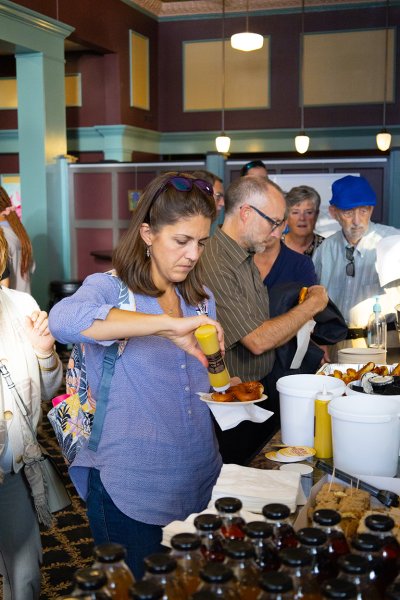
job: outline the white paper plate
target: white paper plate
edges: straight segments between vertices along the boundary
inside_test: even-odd
[[[313,467],[306,465],[302,463],[286,463],[286,464],[281,465],[280,470],[296,472],[300,473],[302,475],[307,475],[313,472]]]
[[[223,406],[233,406],[238,407],[258,403],[262,401],[267,399],[267,397],[264,393],[258,400],[245,401],[221,402],[212,400],[210,393],[198,393],[202,401],[208,404]]]

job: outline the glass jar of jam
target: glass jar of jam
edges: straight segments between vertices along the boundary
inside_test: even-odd
[[[245,531],[246,537],[253,545],[255,552],[255,562],[261,572],[278,571],[280,565],[280,561],[277,550],[273,543],[273,530],[272,526],[264,521],[250,521],[245,526]]]
[[[370,533],[379,538],[382,544],[380,552],[383,559],[383,576],[388,586],[394,580],[400,571],[400,546],[396,538],[391,531],[394,529],[395,524],[394,520],[388,515],[377,513],[369,515],[365,519],[365,525]]]
[[[200,537],[201,543],[200,549],[206,562],[223,562],[225,559],[225,554],[223,546],[223,538],[221,532],[222,520],[218,515],[206,513],[195,516],[194,523],[198,536]]]
[[[288,521],[288,518],[290,514],[290,510],[288,506],[278,503],[272,503],[264,506],[262,510],[263,515],[266,520],[273,528],[273,542],[278,551],[284,548],[291,547],[296,547],[298,544],[293,528]]]
[[[381,597],[375,584],[369,577],[369,564],[367,558],[360,555],[353,554],[349,554],[338,559],[338,564],[340,571],[339,577],[353,583],[357,589],[357,596],[358,600],[379,600]]]
[[[307,527],[301,529],[296,533],[300,546],[308,552],[312,558],[311,568],[311,572],[317,579],[319,583],[320,583],[329,578],[334,577],[337,573],[337,566],[332,554],[329,554],[327,541],[328,539],[326,533],[320,529],[312,527]]]
[[[313,527],[317,527],[326,533],[327,539],[328,552],[332,555],[335,561],[341,556],[346,555],[350,553],[350,549],[345,536],[339,525],[341,520],[341,516],[339,512],[329,509],[318,509],[313,514]]]
[[[245,522],[243,518],[241,517],[240,512],[242,508],[242,503],[239,499],[232,497],[224,497],[216,500],[215,503],[215,507],[222,520],[221,532],[224,538],[228,540],[238,539],[243,540],[245,536],[244,528]]]
[[[259,577],[259,571],[254,561],[255,553],[253,546],[250,541],[240,540],[227,540],[225,546],[227,564],[232,570],[234,574],[239,594],[242,600],[256,600],[260,592],[258,583]]]
[[[291,577],[285,573],[281,572],[270,572],[261,574],[259,585],[262,591],[257,600],[290,600],[295,598],[293,588],[293,583]]]
[[[321,596],[319,592],[319,586],[317,580],[312,575],[311,571],[312,557],[304,548],[287,548],[280,551],[281,567],[281,572],[286,573],[291,577],[293,583],[295,598],[301,598],[307,600],[320,600]]]
[[[199,573],[201,568],[205,565],[205,560],[200,550],[201,542],[199,536],[191,533],[183,533],[172,536],[171,541],[172,550],[171,555],[177,562],[177,576],[182,583],[188,595],[190,595],[197,590],[200,584],[200,577]]]

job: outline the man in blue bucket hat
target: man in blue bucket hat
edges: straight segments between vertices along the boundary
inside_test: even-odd
[[[330,215],[341,225],[341,230],[329,237],[316,249],[313,258],[317,275],[321,284],[327,288],[329,296],[341,311],[349,327],[348,339],[336,345],[330,358],[335,362],[337,349],[347,347],[366,347],[366,327],[375,301],[375,297],[379,296],[383,314],[387,314],[388,326],[388,341],[390,337],[389,332],[395,329],[394,317],[396,304],[400,302],[400,286],[389,290],[390,286],[381,287],[376,267],[376,246],[382,238],[400,233],[400,231],[392,227],[372,222],[371,217],[376,201],[376,194],[367,180],[360,176],[348,175],[335,181],[332,186],[332,196],[329,209]],[[393,336],[393,340],[398,346],[398,340]],[[397,302],[393,301],[397,296]]]

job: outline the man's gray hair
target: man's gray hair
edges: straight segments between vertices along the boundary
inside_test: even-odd
[[[229,186],[225,194],[225,214],[228,215],[233,213],[236,208],[246,203],[249,204],[259,204],[264,198],[266,193],[268,197],[268,190],[272,187],[276,189],[284,195],[282,190],[279,185],[278,185],[271,180],[263,177],[241,177],[234,180]]]

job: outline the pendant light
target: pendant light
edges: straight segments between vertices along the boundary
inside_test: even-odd
[[[305,1],[302,0],[301,17],[301,32],[300,45],[299,68],[300,69],[299,78],[300,94],[301,128],[299,134],[295,138],[295,146],[298,153],[303,154],[307,152],[310,142],[310,138],[306,134],[304,128],[304,23],[305,5]]]
[[[231,36],[231,44],[232,48],[242,51],[247,52],[257,50],[262,48],[263,46],[264,39],[262,35],[255,33],[249,32],[249,0],[247,0],[246,7],[246,31],[244,32],[238,33]]]
[[[385,30],[385,48],[384,81],[383,110],[383,125],[382,130],[378,133],[376,137],[376,141],[378,149],[382,151],[386,151],[390,148],[391,142],[391,135],[386,129],[386,114],[387,92],[387,84],[388,62],[388,47],[389,25],[389,0],[386,0],[386,7]]]
[[[229,151],[231,141],[230,137],[226,136],[224,131],[225,121],[225,0],[222,0],[222,66],[221,89],[221,133],[215,140],[217,151],[222,154],[227,154]]]

